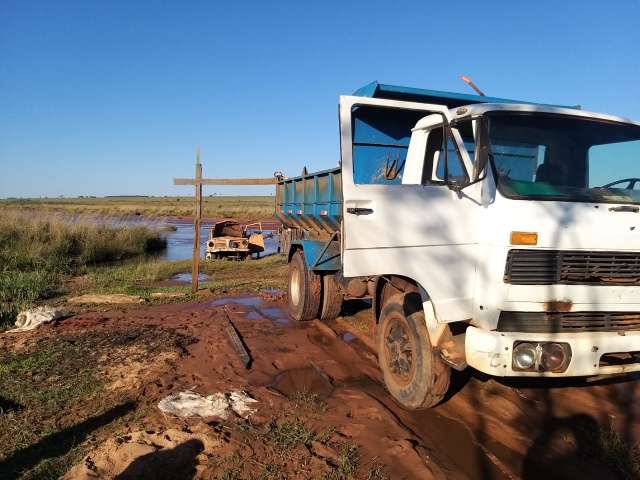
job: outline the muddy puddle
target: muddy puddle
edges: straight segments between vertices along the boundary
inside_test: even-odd
[[[192,280],[192,274],[189,272],[182,272],[184,273],[179,273],[173,276],[169,281],[178,284],[190,284]],[[205,282],[210,280],[210,276],[204,273],[199,273],[198,278],[198,282]]]
[[[314,394],[318,399],[325,400],[330,396],[334,388],[332,383],[328,376],[318,368],[314,366],[286,370],[278,374],[270,386],[277,391],[291,400],[301,393],[306,394]]]
[[[353,334],[350,332],[343,332],[341,336],[342,340],[348,343],[350,343],[354,341],[357,337]]]
[[[233,312],[242,314],[244,318],[254,321],[268,320],[277,325],[282,326],[286,326],[292,324],[292,319],[288,313],[281,307],[269,302],[260,296],[239,296],[237,297],[227,297],[221,298],[208,302],[208,305],[214,307],[229,306]],[[271,292],[264,292],[268,295],[274,295],[279,294],[280,290],[270,288]]]

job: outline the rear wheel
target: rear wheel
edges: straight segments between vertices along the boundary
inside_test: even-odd
[[[335,278],[335,275],[331,274],[325,274],[322,278],[322,299],[320,311],[320,320],[333,320],[340,314],[343,302],[343,295]]]
[[[431,344],[426,326],[420,295],[414,292],[389,296],[383,306],[378,327],[378,358],[386,386],[393,397],[406,408],[416,409],[433,407],[441,401],[448,390],[450,377],[450,367],[444,363]]]
[[[288,304],[290,313],[296,320],[301,321],[311,320],[318,315],[320,306],[321,290],[321,280],[320,276],[309,270],[306,264],[302,250],[298,250],[293,256],[289,266]]]

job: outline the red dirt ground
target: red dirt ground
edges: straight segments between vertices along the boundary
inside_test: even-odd
[[[640,425],[635,394],[639,391],[636,379],[595,385],[582,382],[546,384],[531,382],[505,382],[470,373],[455,375],[451,395],[435,409],[417,412],[406,411],[395,403],[382,386],[371,335],[365,330],[370,318],[364,304],[355,305],[350,315],[327,325],[314,321],[298,325],[287,316],[283,299],[242,296],[219,299],[205,298],[190,303],[117,308],[107,311],[81,313],[54,326],[46,326],[37,334],[97,331],[140,325],[162,325],[198,339],[180,356],[160,359],[147,367],[125,366],[116,387],[135,391],[138,398],[155,403],[171,393],[189,389],[205,395],[242,389],[258,400],[257,412],[243,429],[229,422],[206,419],[177,419],[152,408],[145,420],[145,431],[124,432],[108,441],[67,474],[67,478],[136,478],[142,471],[154,478],[222,478],[224,471],[236,474],[225,478],[255,478],[272,471],[274,478],[344,478],[335,473],[347,471],[339,459],[340,445],[356,445],[359,453],[358,468],[347,475],[357,478],[423,479],[528,478],[624,478],[635,461],[635,453],[624,446],[637,444]],[[277,415],[284,419],[299,415],[315,432],[326,432],[324,439],[285,449],[274,449],[263,434]],[[254,359],[249,370],[243,367],[224,334],[223,305],[228,307],[233,322]],[[300,391],[315,393],[320,406],[301,406],[292,398]]]

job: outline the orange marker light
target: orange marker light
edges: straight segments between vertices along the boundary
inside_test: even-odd
[[[510,241],[511,245],[537,245],[538,238],[538,234],[534,232],[524,232],[512,231],[510,235]]]

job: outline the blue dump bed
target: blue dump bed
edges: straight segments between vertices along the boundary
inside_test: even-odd
[[[339,230],[342,216],[342,188],[341,169],[338,167],[333,169],[282,180],[276,185],[276,215],[285,227],[291,227],[314,231],[320,236],[330,235]]]

